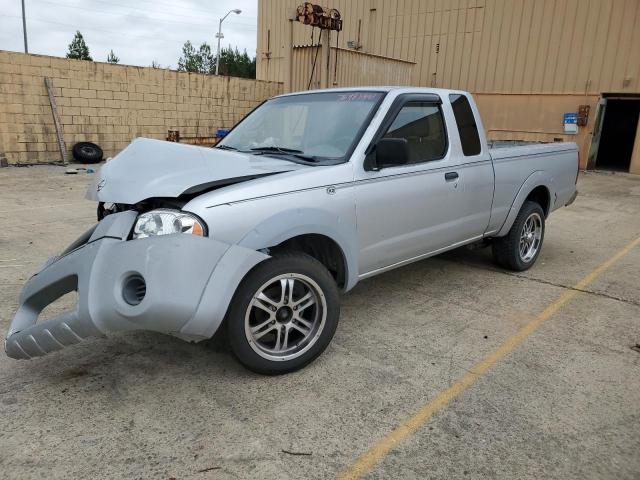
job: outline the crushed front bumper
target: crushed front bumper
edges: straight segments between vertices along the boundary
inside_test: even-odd
[[[62,254],[49,260],[25,285],[20,296],[19,305],[6,337],[5,350],[10,358],[25,359],[44,355],[92,336],[102,336],[114,331],[151,330],[170,334],[191,341],[199,341],[211,337],[220,325],[239,282],[250,269],[268,256],[256,251],[205,238],[182,234],[169,235],[128,241],[128,236],[137,216],[136,212],[128,211],[107,216],[97,226],[75,242]],[[77,290],[76,308],[39,323],[38,318],[44,308],[65,294]],[[142,279],[146,288],[139,290],[139,304],[133,304],[124,292],[131,278]]]

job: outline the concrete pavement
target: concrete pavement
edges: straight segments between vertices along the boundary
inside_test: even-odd
[[[347,470],[361,455],[439,395],[570,288],[640,234],[640,177],[620,174],[581,173],[577,203],[550,216],[544,246],[536,267],[519,275],[493,266],[489,251],[461,249],[366,280],[343,298],[341,322],[331,347],[314,363],[300,372],[280,377],[260,377],[244,370],[230,356],[221,337],[195,346],[167,336],[145,332],[120,334],[104,339],[93,339],[42,358],[18,362],[0,354],[0,468],[5,478],[279,478],[332,478]],[[377,460],[366,478],[528,478],[631,479],[640,477],[640,353],[629,348],[640,341],[640,247],[636,247],[559,309],[535,331],[403,441]],[[0,168],[0,330],[6,332],[22,284],[42,261],[57,253],[95,221],[95,204],[82,199],[91,175],[66,176],[62,167]]]

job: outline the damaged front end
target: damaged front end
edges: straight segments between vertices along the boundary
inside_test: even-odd
[[[305,167],[274,158],[259,158],[243,153],[191,146],[147,139],[137,139],[103,166],[87,193],[87,198],[98,202],[98,224],[86,232],[59,255],[48,260],[42,268],[28,280],[20,295],[18,309],[8,331],[5,346],[6,353],[12,358],[25,359],[44,355],[92,336],[104,335],[114,331],[149,330],[170,334],[186,340],[197,341],[210,338],[221,323],[238,284],[251,268],[268,257],[264,253],[215,240],[208,235],[208,225],[195,213],[182,210],[186,203],[203,193],[253,179]],[[48,320],[38,320],[43,310],[59,298],[77,290],[77,304],[73,309]]]
[[[207,148],[143,138],[138,138],[101,168],[93,184],[88,190],[86,198],[98,202],[115,202],[126,205],[135,205],[149,199],[182,199],[187,201],[208,191],[266,176],[307,167],[279,159],[213,148]]]
[[[199,341],[211,337],[220,325],[237,286],[248,270],[267,257],[263,253],[214,240],[206,236],[206,230],[200,235],[182,231],[156,234],[140,226],[140,212],[133,209],[112,212],[74,242],[60,255],[52,258],[28,280],[20,295],[19,306],[6,336],[5,351],[10,358],[23,359],[41,356],[79,342],[88,337],[102,336],[114,331],[149,330],[170,334],[189,341]],[[48,320],[37,321],[45,307],[64,295],[77,290],[77,303],[75,308]]]

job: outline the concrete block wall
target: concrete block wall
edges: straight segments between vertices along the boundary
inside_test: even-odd
[[[9,164],[24,164],[47,163],[60,161],[52,113],[44,80],[45,76],[51,78],[69,158],[74,144],[80,141],[89,141],[99,144],[107,156],[113,156],[136,137],[165,139],[168,130],[179,130],[182,136],[214,136],[218,128],[230,128],[254,107],[267,98],[282,93],[283,87],[281,83],[229,77],[220,77],[167,70],[84,61],[4,51],[0,51],[0,153],[4,153]]]

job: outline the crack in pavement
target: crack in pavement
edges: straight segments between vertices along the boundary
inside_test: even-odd
[[[576,288],[572,286],[532,277],[488,267],[485,267],[471,263],[457,260],[452,260],[446,259],[446,261],[482,270],[503,274],[509,276],[527,280],[542,284],[589,294],[600,297],[618,301],[638,307],[640,307],[640,302],[602,292],[592,290]]]

